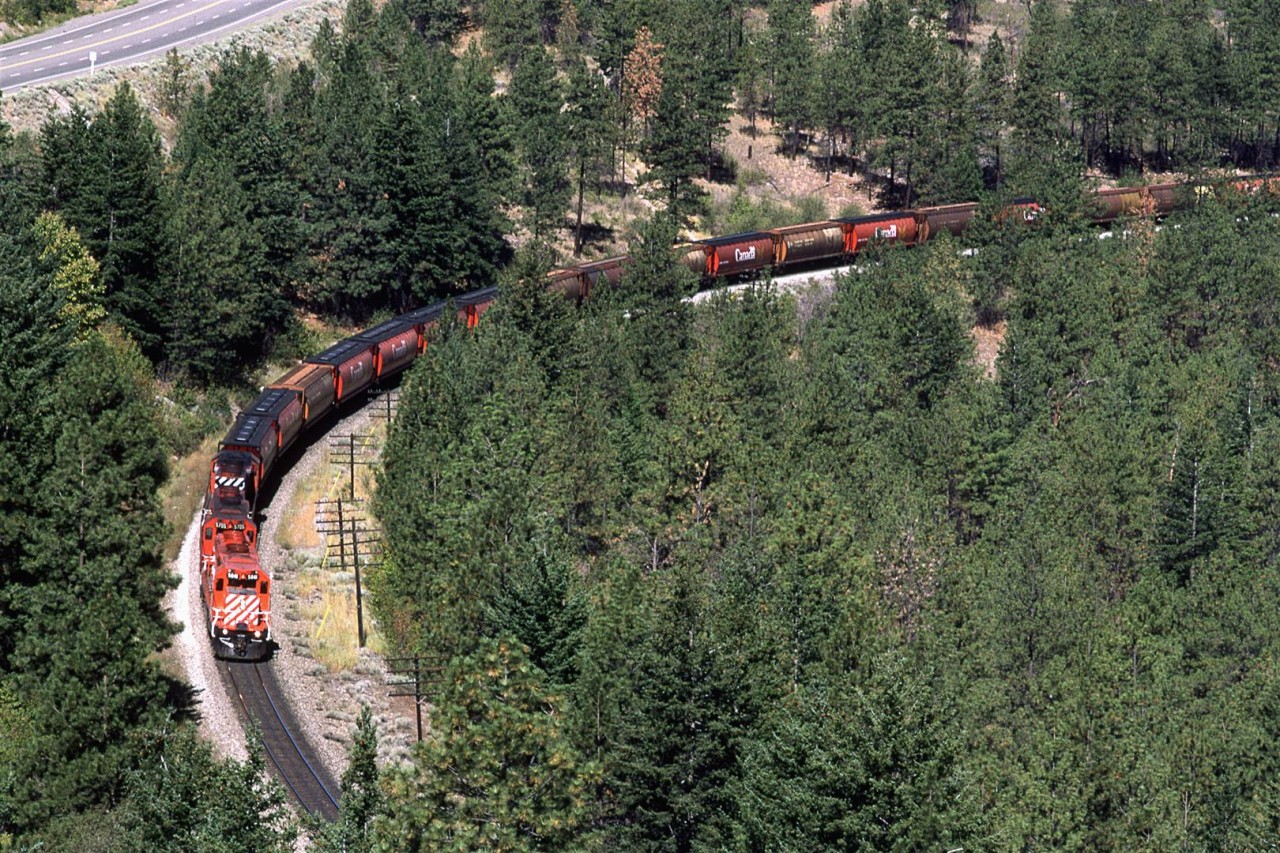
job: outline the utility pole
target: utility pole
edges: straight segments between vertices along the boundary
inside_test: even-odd
[[[372,524],[365,511],[365,501],[340,498],[316,501],[316,530],[326,536],[330,553],[336,543],[341,572],[351,571],[354,575],[358,639],[359,648],[365,647],[367,637],[364,624],[363,611],[362,566],[375,563],[380,559],[380,531]],[[349,549],[347,542],[348,533],[351,538]]]
[[[391,658],[387,660],[389,675],[402,676],[401,680],[389,681],[387,686],[392,688],[391,697],[413,697],[415,702],[415,712],[417,727],[417,739],[420,743],[423,738],[422,705],[425,700],[424,689],[425,684],[439,684],[443,667],[434,663],[424,666],[422,656],[413,657]],[[395,692],[395,688],[407,688],[412,687],[412,692]]]
[[[376,464],[377,449],[373,443],[373,436],[366,434],[331,435],[329,445],[331,458],[335,463],[348,469],[349,499],[356,500],[355,481],[356,466]]]

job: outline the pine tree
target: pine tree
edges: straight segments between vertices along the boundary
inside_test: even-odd
[[[205,851],[216,853],[250,850],[279,853],[294,849],[297,829],[282,786],[267,776],[262,742],[251,736],[248,759],[244,762],[215,758],[211,747],[188,725],[175,729],[154,729],[143,737],[145,751],[137,769],[130,773],[122,800],[115,814],[121,836],[113,847],[125,853]]]
[[[264,355],[264,344],[270,332],[269,321],[280,312],[280,295],[266,290],[254,274],[263,254],[259,236],[245,217],[245,196],[225,165],[200,159],[176,184],[173,205],[175,213],[169,227],[173,246],[169,275],[174,295],[168,335],[172,341],[168,360],[173,367],[187,372],[199,382],[232,380]]]
[[[526,170],[525,188],[523,202],[527,209],[526,226],[536,241],[552,236],[562,223],[569,198],[570,184],[565,162],[568,151],[568,130],[563,110],[564,98],[551,57],[545,49],[538,47],[527,52],[514,71],[508,96],[517,126],[517,146]]]
[[[543,14],[549,4],[543,0],[485,0],[481,17],[485,32],[485,47],[498,62],[512,70],[534,49],[540,49],[544,41],[544,27],[551,22]]]
[[[380,788],[380,776],[377,764],[377,730],[369,705],[363,705],[358,716],[348,759],[348,765],[342,776],[339,817],[335,823],[323,825],[313,835],[313,849],[335,853],[368,853],[373,850],[373,822],[386,811],[386,799]]]
[[[678,263],[672,250],[675,228],[672,219],[660,214],[640,225],[640,243],[633,246],[632,261],[615,293],[600,293],[602,304],[627,310],[630,316],[624,331],[627,345],[623,355],[634,363],[641,391],[655,411],[663,408],[681,366],[681,355],[688,344],[689,326],[689,309],[682,300],[695,289],[696,283],[690,273]]]
[[[591,70],[586,62],[578,62],[571,67],[567,97],[566,134],[573,164],[574,182],[576,189],[576,207],[574,231],[574,257],[580,257],[583,245],[583,223],[584,197],[588,186],[598,186],[608,152],[612,156],[616,141],[609,117],[614,102],[600,76]]]
[[[975,837],[977,805],[960,768],[958,740],[932,688],[901,659],[882,655],[866,683],[841,678],[813,691],[805,690],[790,699],[770,719],[765,730],[747,743],[738,810],[747,846],[764,849],[803,847],[814,850],[955,848]]]
[[[568,738],[560,699],[546,691],[542,675],[512,640],[489,640],[479,646],[473,655],[451,662],[433,717],[432,736],[416,751],[412,770],[396,772],[390,778],[387,817],[375,825],[374,849],[560,850],[576,845],[586,825],[588,794],[596,776],[595,768],[578,756]]]
[[[144,359],[129,343],[94,336],[76,348],[54,388],[47,425],[51,460],[45,488],[38,494],[28,532],[24,567],[32,581],[6,591],[26,628],[15,640],[11,663],[33,708],[47,750],[20,780],[27,820],[86,805],[120,790],[134,729],[164,715],[167,686],[152,657],[167,644],[174,629],[163,609],[163,596],[175,582],[159,558],[164,524],[155,491],[167,475],[167,463],[156,432],[155,404]]]
[[[631,136],[643,140],[648,135],[649,124],[655,113],[663,87],[664,76],[662,72],[663,54],[663,45],[655,41],[650,28],[641,26],[634,34],[634,45],[626,56],[621,87],[622,97],[626,107],[627,116],[632,120]]]
[[[1052,0],[1037,0],[1032,9],[1031,27],[1017,61],[1013,99],[1014,130],[1013,135],[1021,159],[1029,165],[1038,161],[1058,159],[1057,144],[1061,130],[1057,93],[1063,89],[1059,74],[1060,24]]]
[[[666,845],[677,851],[728,843],[731,834],[726,820],[732,812],[729,786],[737,771],[737,746],[750,722],[738,694],[744,689],[719,653],[723,639],[717,636],[706,615],[705,591],[689,566],[652,576],[651,598],[643,614],[645,633],[630,654],[613,729],[606,734],[605,786],[616,795],[616,816],[610,835],[611,845],[633,849]]]
[[[30,133],[16,138],[8,124],[0,119],[0,232],[15,234],[28,225],[38,210],[43,192],[41,155],[34,149]]]
[[[520,338],[500,323],[482,327],[473,335],[447,335],[433,344],[415,366],[402,401],[402,412],[413,414],[398,421],[388,443],[386,476],[379,482],[376,508],[386,536],[388,558],[385,569],[370,578],[371,594],[388,624],[404,625],[404,634],[395,638],[400,647],[447,659],[469,653],[482,638],[494,635],[492,603],[526,563],[535,529],[540,470],[534,465],[545,380]],[[422,436],[439,433],[455,436],[448,444],[425,443]],[[434,616],[425,619],[427,602]]]
[[[798,150],[801,131],[812,123],[814,99],[812,95],[814,67],[814,26],[812,10],[808,5],[784,0],[774,0],[769,5],[768,64],[771,81],[771,95],[772,111],[785,133],[784,139],[790,156],[794,158]]]
[[[732,31],[742,25],[738,20],[738,0],[679,0],[670,4],[660,22],[659,33],[665,45],[662,73],[666,87],[681,95],[692,127],[696,128],[689,148],[700,147],[698,154],[703,166],[703,177],[711,179],[715,162],[715,146],[726,136],[736,72],[736,38],[725,38],[726,26]]]
[[[1004,44],[997,31],[993,31],[981,58],[975,91],[973,107],[978,137],[982,145],[994,159],[995,184],[998,188],[1002,179],[1002,164],[1001,149],[1003,137],[1009,123],[1010,93],[1010,72],[1008,59]]]
[[[0,670],[11,672],[10,654],[25,629],[14,594],[36,581],[25,565],[28,528],[37,511],[38,496],[46,480],[48,457],[42,454],[33,458],[29,448],[47,446],[45,423],[50,404],[51,377],[56,377],[65,365],[78,330],[70,324],[58,321],[65,308],[61,293],[52,286],[50,275],[39,268],[36,247],[24,235],[0,233],[0,354],[11,367],[0,374],[0,420],[7,426],[0,434],[0,538]]]
[[[183,123],[175,158],[184,173],[196,168],[198,163],[231,176],[238,187],[243,219],[253,236],[242,238],[243,255],[252,289],[258,292],[255,309],[261,329],[269,336],[284,328],[289,319],[287,302],[302,267],[301,252],[304,244],[296,146],[303,140],[287,138],[279,112],[273,109],[267,95],[274,69],[265,54],[243,50],[225,55],[211,78],[209,91],[192,105]]]
[[[80,112],[49,122],[42,131],[46,177],[54,207],[79,232],[89,252],[101,264],[108,311],[154,361],[161,357],[166,304],[159,271],[165,261],[164,226],[167,214],[160,193],[163,162],[158,134],[128,84],[121,84],[100,115],[91,120]]]
[[[463,3],[459,0],[400,0],[405,14],[410,18],[416,31],[430,43],[450,44],[462,30],[466,22]]]

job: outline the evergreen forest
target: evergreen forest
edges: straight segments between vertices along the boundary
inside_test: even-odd
[[[1128,239],[1099,240],[1090,226],[993,227],[969,259],[948,239],[917,250],[891,250],[839,280],[833,294],[784,299],[759,286],[694,307],[679,300],[692,286],[659,250],[642,250],[625,284],[577,313],[532,288],[512,287],[475,333],[447,333],[413,369],[387,452],[378,505],[394,557],[376,581],[376,603],[402,646],[450,664],[428,744],[411,773],[391,773],[400,802],[375,823],[375,838],[420,837],[421,849],[474,846],[678,850],[1267,849],[1280,830],[1274,755],[1280,618],[1276,509],[1280,440],[1276,283],[1280,229],[1269,205],[1208,205],[1163,227],[1136,222]],[[992,379],[974,367],[967,293],[1004,282],[1007,336]]]
[[[1280,204],[1274,196],[1209,198],[1161,223],[1138,217],[1102,240],[1083,201],[1092,186],[1272,168],[1280,156],[1280,10],[1267,0],[1028,0],[1020,27],[978,38],[989,7],[974,0],[840,2],[822,19],[795,0],[353,0],[299,62],[233,49],[206,71],[171,53],[157,93],[122,85],[96,111],[73,106],[28,132],[0,125],[0,718],[0,850],[291,851],[302,832],[316,850],[1264,850],[1280,839],[1280,330]],[[253,746],[247,761],[224,760],[195,734],[199,698],[162,664],[173,635],[160,489],[182,457],[225,426],[270,368],[324,347],[323,328],[350,328],[495,283],[502,296],[474,331],[445,324],[404,380],[374,499],[389,558],[369,580],[371,604],[395,651],[438,662],[429,734],[408,766],[379,767],[377,731],[367,710],[356,727],[338,823],[300,824]],[[707,225],[709,184],[735,180],[723,144],[730,118],[767,119],[777,149],[822,173],[861,173],[885,207],[977,200],[975,226],[916,249],[875,248],[830,288],[782,295],[761,282],[704,300],[669,250]],[[583,199],[618,204],[645,201],[623,238],[634,260],[622,282],[578,307],[542,289],[547,270],[603,252]],[[70,12],[64,0],[9,0],[0,15],[30,23]],[[1027,194],[1046,208],[1031,224],[1000,217],[1001,205]],[[974,328],[1003,341],[993,365],[975,358]]]

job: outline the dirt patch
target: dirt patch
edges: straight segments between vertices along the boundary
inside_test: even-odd
[[[974,326],[971,331],[974,342],[974,361],[982,370],[985,378],[994,380],[997,376],[997,359],[1007,333],[1007,323],[1003,320],[991,327],[979,326]]]
[[[802,146],[794,157],[790,155],[770,119],[757,115],[753,130],[751,120],[735,114],[729,122],[729,133],[723,144],[726,161],[732,163],[738,179],[733,185],[702,183],[717,201],[729,198],[741,187],[753,198],[792,204],[806,196],[821,199],[828,216],[836,216],[854,206],[867,213],[878,211],[879,204],[872,189],[867,187],[860,175],[851,176],[842,171],[833,171],[829,176],[816,166],[807,146]]]

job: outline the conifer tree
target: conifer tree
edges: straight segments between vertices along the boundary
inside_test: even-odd
[[[574,257],[580,257],[583,245],[584,198],[588,185],[597,186],[606,160],[606,153],[613,154],[616,138],[609,118],[613,105],[613,100],[599,75],[591,70],[586,62],[578,62],[571,67],[567,94],[566,133],[573,166],[576,200],[574,234]]]
[[[993,31],[981,58],[977,80],[974,90],[974,102],[973,106],[978,138],[994,159],[995,184],[999,187],[1002,177],[1002,140],[1009,121],[1010,91],[1010,70],[1004,43],[997,31]]]
[[[35,712],[46,751],[20,780],[27,819],[85,805],[120,790],[134,729],[164,715],[167,686],[151,656],[167,645],[173,628],[163,609],[163,595],[175,582],[159,558],[164,526],[155,491],[167,475],[167,465],[156,431],[154,403],[143,358],[128,342],[94,336],[78,346],[56,382],[48,413],[49,484],[36,499],[23,564],[33,580],[20,589],[7,590],[26,629],[15,640],[11,663]]]
[[[272,318],[280,316],[284,307],[282,295],[268,291],[255,274],[263,254],[260,238],[245,217],[245,196],[225,164],[201,159],[176,183],[173,203],[175,214],[169,226],[173,248],[168,273],[174,293],[168,334],[172,341],[169,352],[169,364],[202,382],[231,380],[263,356]]]
[[[769,721],[767,729],[747,744],[738,813],[749,846],[761,848],[803,847],[814,850],[951,848],[963,845],[976,834],[976,798],[967,787],[957,758],[959,744],[934,693],[904,660],[881,656],[873,670],[874,675],[861,685],[846,678],[814,691],[805,690],[790,698]]]
[[[768,51],[772,112],[784,131],[784,139],[789,155],[794,158],[798,150],[801,131],[811,124],[814,100],[812,94],[814,68],[813,13],[809,5],[781,0],[774,0],[769,5]]]
[[[229,853],[236,850],[259,850],[268,853],[283,853],[293,849],[298,832],[282,786],[267,774],[262,743],[250,735],[246,762],[216,758],[209,743],[201,739],[189,724],[173,728],[164,727],[150,731],[144,741],[146,750],[137,769],[130,774],[117,815],[120,837],[114,847],[124,853],[155,851],[178,853],[196,849]]]
[[[166,213],[160,191],[163,162],[158,134],[128,84],[121,84],[100,115],[92,119],[77,110],[64,119],[51,120],[42,131],[45,172],[53,206],[79,232],[91,255],[102,265],[108,311],[154,361],[161,356],[166,304],[158,273],[165,261],[163,237]]]
[[[401,0],[405,14],[410,18],[416,31],[429,42],[449,45],[462,30],[465,24],[464,4],[459,0]]]
[[[522,200],[528,211],[525,223],[536,241],[553,235],[562,222],[569,198],[570,184],[565,162],[568,150],[567,126],[563,110],[564,98],[553,63],[546,49],[539,47],[528,51],[515,69],[508,95],[517,125],[517,146],[526,170],[525,189]]]
[[[348,765],[342,776],[339,816],[337,821],[323,826],[313,833],[313,848],[324,853],[368,853],[373,850],[373,822],[386,811],[386,799],[380,788],[380,776],[377,764],[378,736],[371,710],[368,705],[363,705],[358,716],[348,757]]]
[[[561,700],[546,690],[541,672],[530,664],[520,647],[510,640],[492,640],[482,643],[473,654],[450,663],[432,725],[432,736],[416,750],[413,769],[391,774],[387,818],[375,824],[374,849],[556,850],[576,846],[586,825],[588,796],[596,775],[594,767],[578,756],[567,736]]]
[[[616,793],[618,813],[611,836],[613,845],[631,848],[668,844],[677,850],[727,843],[731,833],[727,821],[733,806],[728,794],[737,769],[737,745],[750,721],[738,694],[744,687],[717,652],[722,641],[707,620],[705,591],[690,567],[680,566],[651,578],[650,600],[644,616],[646,633],[632,652],[613,730],[606,735],[605,786]]]
[[[695,289],[696,283],[688,270],[678,264],[672,249],[675,233],[674,221],[670,217],[660,214],[641,224],[639,245],[633,248],[631,265],[627,268],[619,288],[611,295],[604,295],[603,304],[620,307],[631,314],[624,331],[628,344],[624,355],[634,362],[642,394],[658,409],[663,408],[681,366],[682,353],[688,343],[689,325],[689,308],[682,300]]]

